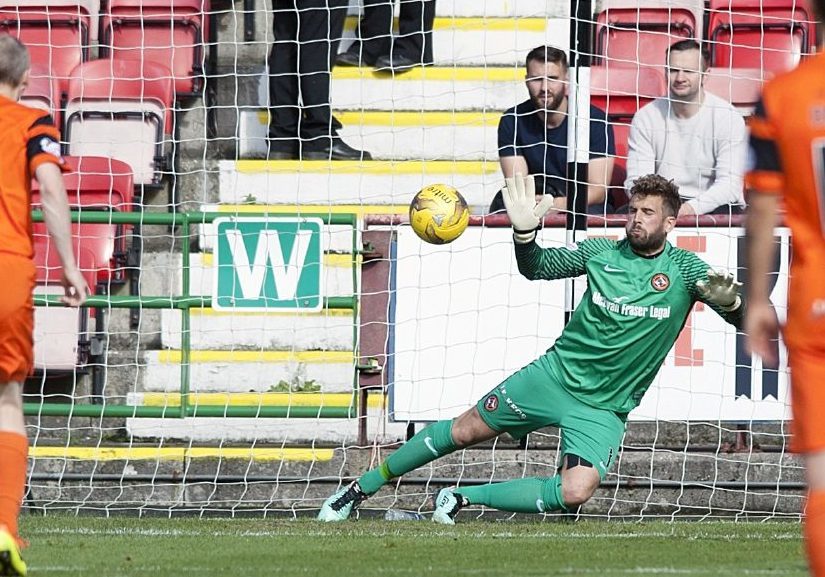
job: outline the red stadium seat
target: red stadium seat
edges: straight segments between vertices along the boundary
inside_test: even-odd
[[[78,364],[85,364],[88,359],[88,347],[83,345],[88,344],[87,328],[89,324],[89,310],[64,307],[36,307],[34,329],[34,361],[35,369],[49,371],[73,371]],[[36,294],[63,294],[61,264],[56,251],[52,249],[44,223],[34,223],[34,257],[36,268]],[[83,240],[83,232],[78,236],[77,225],[73,225],[74,252],[79,266],[90,287],[94,288],[97,281],[98,261],[96,252],[105,252],[105,246],[102,251],[91,248],[87,242]]]
[[[65,157],[72,170],[64,176],[70,206],[74,211],[110,209],[121,211],[132,211],[134,196],[131,168],[125,163],[114,159],[97,157]],[[91,288],[100,282],[124,282],[126,259],[128,248],[127,237],[130,226],[102,224],[79,223],[72,226],[80,248],[94,256],[95,269],[89,273],[94,282],[90,282]],[[40,208],[39,184],[32,180],[32,206],[36,209]],[[45,237],[45,226],[41,223],[34,225],[39,234]]]
[[[811,13],[804,3],[796,0],[709,0],[708,41],[712,67],[754,68],[767,71],[779,72],[795,67],[802,56],[812,52],[815,44],[815,27]]]
[[[68,154],[76,156],[104,156],[123,161],[131,167],[135,185],[159,185],[166,162],[164,150],[165,134],[171,134],[173,118],[172,109],[174,98],[171,73],[168,68],[154,62],[130,60],[97,60],[81,64],[74,72],[70,80],[66,108],[65,132]]]
[[[43,68],[37,65],[33,65],[30,72],[28,85],[20,100],[21,103],[34,108],[39,108],[48,111],[57,127],[61,127],[60,106],[60,89],[56,77],[52,76],[49,70]]]
[[[202,89],[205,58],[205,41],[208,37],[208,26],[209,0],[110,0],[107,13],[102,18],[102,55],[109,53],[112,58],[141,59],[160,63],[171,69],[177,94],[197,94]]]
[[[667,48],[676,41],[688,38],[701,38],[704,5],[702,0],[675,0],[667,3],[655,0],[605,0],[602,11],[596,16],[595,47],[596,62],[602,64],[607,62],[638,66],[661,66],[665,64]]]
[[[636,67],[610,63],[605,66],[594,66],[590,68],[591,78],[591,103],[605,111],[609,117],[625,117],[632,116],[640,107],[658,97],[666,94],[667,90],[666,82],[661,68],[643,67]]]
[[[88,357],[88,347],[82,346],[89,341],[86,334],[89,323],[89,309],[62,307],[36,307],[34,314],[34,366],[36,370],[53,371],[73,371],[78,364],[85,364]],[[59,260],[55,251],[50,249],[48,239],[39,232],[35,236],[35,251],[36,279],[35,294],[64,294],[61,282],[62,274]],[[82,246],[75,246],[75,253],[78,263],[88,282],[94,282],[96,265],[93,253]]]
[[[66,90],[70,73],[78,64],[89,59],[90,46],[97,43],[97,36],[100,5],[100,0],[0,0],[0,33],[8,33],[18,38],[28,46],[32,62],[51,71],[51,75],[57,79],[61,92]]]
[[[727,100],[745,115],[750,115],[759,99],[763,82],[769,80],[774,74],[760,69],[740,68],[715,68],[711,67],[706,74],[704,88],[709,92]]]

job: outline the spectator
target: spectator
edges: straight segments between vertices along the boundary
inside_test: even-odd
[[[634,116],[629,134],[626,190],[630,190],[637,177],[652,173],[671,179],[678,185],[683,201],[679,216],[698,214],[740,212],[743,205],[743,171],[745,154],[746,130],[742,117],[729,102],[705,91],[703,86],[709,60],[696,41],[688,39],[677,42],[668,49],[667,66],[669,97],[661,97],[641,108]]]
[[[565,53],[555,47],[541,46],[530,51],[526,58],[526,83],[530,99],[503,113],[498,128],[498,140],[500,163],[505,179],[519,174],[535,176],[537,194],[549,194],[555,197],[554,208],[566,209],[566,201],[568,110],[567,84],[568,80],[568,65]],[[605,112],[594,106],[590,106],[590,159],[588,167],[588,198],[589,212],[600,214],[605,212],[607,189],[612,173],[615,151],[613,129],[607,121]],[[501,190],[492,201],[490,213],[504,210]]]
[[[432,31],[435,14],[435,0],[399,0],[399,14],[398,35],[393,36],[393,11],[395,0],[364,0],[364,12],[358,26],[357,39],[346,51],[338,55],[336,64],[343,66],[373,66],[379,70],[390,70],[396,72],[405,72],[416,66],[425,66],[433,64]]]
[[[340,123],[332,116],[330,102],[330,76],[333,59],[340,41],[347,7],[347,0],[302,0],[299,8],[297,0],[272,0],[274,9],[273,28],[274,43],[269,58],[269,90],[270,100],[269,159],[292,159],[371,160],[370,153],[351,148],[339,136]]]

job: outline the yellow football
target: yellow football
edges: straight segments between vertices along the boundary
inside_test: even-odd
[[[468,226],[470,213],[466,201],[456,189],[446,184],[432,184],[417,192],[410,205],[409,217],[412,228],[421,239],[431,244],[446,244],[458,238]]]

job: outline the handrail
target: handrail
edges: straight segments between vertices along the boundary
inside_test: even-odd
[[[168,296],[112,295],[91,295],[83,306],[91,308],[124,308],[173,309],[181,311],[181,397],[179,406],[147,407],[102,403],[98,404],[78,403],[24,403],[24,414],[31,416],[52,416],[114,418],[135,417],[158,418],[218,417],[321,418],[353,418],[357,410],[357,377],[353,377],[353,397],[348,407],[332,406],[303,406],[297,407],[218,405],[192,406],[189,399],[191,354],[190,317],[192,308],[211,308],[212,297],[189,294],[190,257],[188,248],[191,243],[193,225],[208,224],[219,218],[232,218],[234,214],[219,212],[134,213],[105,210],[87,209],[71,212],[71,222],[103,224],[129,224],[171,226],[181,226],[182,266],[182,295]],[[359,253],[357,249],[358,216],[350,213],[276,213],[263,211],[238,215],[243,218],[256,217],[318,218],[327,225],[347,225],[353,227],[352,244],[353,296],[323,297],[323,309],[348,309],[353,311],[353,345],[357,351],[358,335],[356,323],[358,308],[357,268]],[[44,307],[63,307],[59,295],[35,294],[33,298],[34,305]],[[43,212],[31,211],[34,222],[43,222]]]

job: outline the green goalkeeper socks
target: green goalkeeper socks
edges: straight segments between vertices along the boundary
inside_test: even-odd
[[[557,475],[551,478],[524,478],[505,482],[469,487],[463,487],[455,491],[466,498],[470,504],[476,504],[488,506],[500,510],[519,513],[540,513],[556,510],[567,510],[562,500],[561,485],[561,477]]]
[[[453,452],[457,449],[451,435],[452,419],[434,423],[420,431],[402,446],[390,455],[378,468],[370,470],[358,479],[358,483],[364,493],[370,495],[376,492],[390,479],[400,476],[421,466],[435,459]]]

